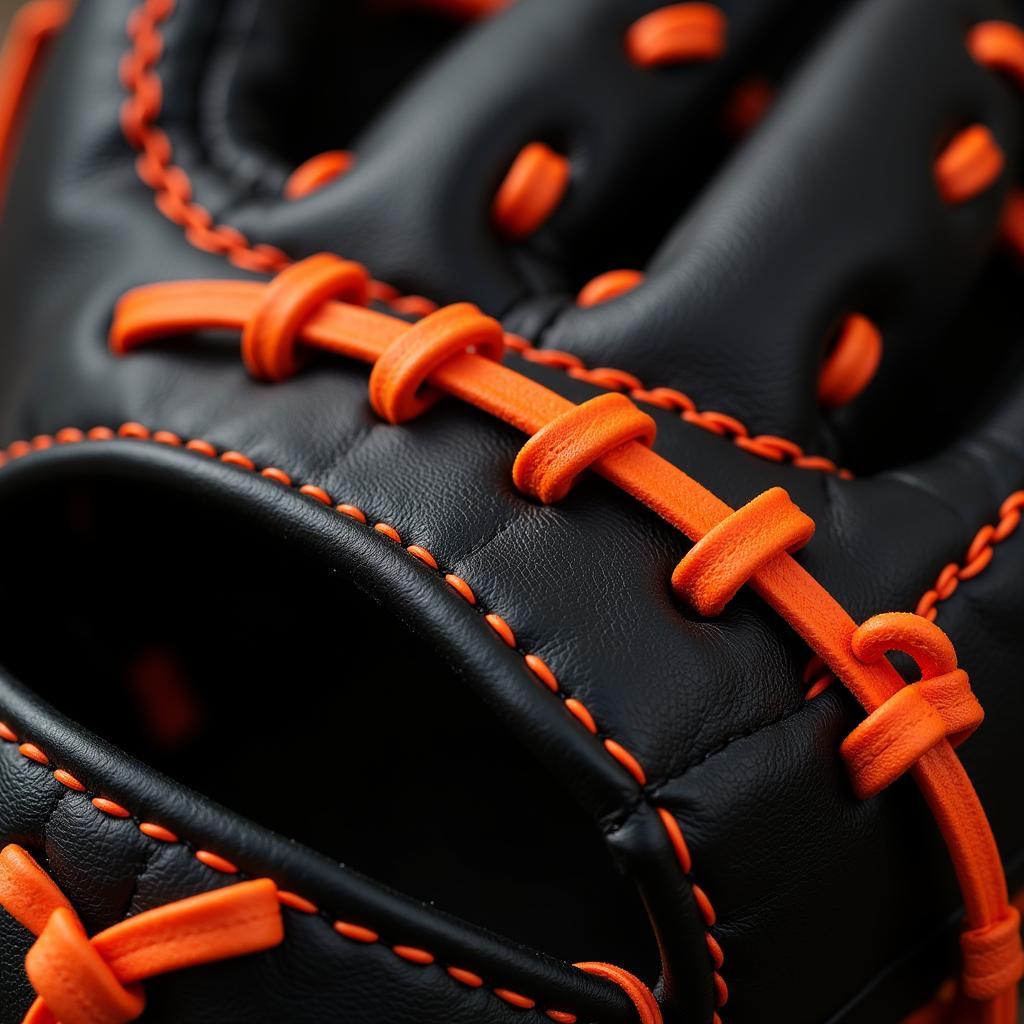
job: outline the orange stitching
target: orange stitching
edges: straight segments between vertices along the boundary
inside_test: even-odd
[[[339,920],[330,920],[335,933],[348,939],[365,944],[384,944],[395,955],[409,963],[425,966],[436,963],[436,957],[430,952],[417,947],[381,943],[378,933],[362,926]],[[304,896],[280,889],[277,894],[280,904],[298,913],[323,916],[318,905]],[[218,854],[200,849],[192,852],[194,857],[211,870],[229,874],[241,874],[238,867]],[[177,835],[164,827],[147,822],[136,822],[139,832],[156,841],[174,843],[180,842]],[[132,813],[118,803],[102,797],[92,797],[90,803],[100,812],[123,819],[132,818]],[[499,999],[521,1008],[532,1008],[536,1006],[535,1001],[506,989],[495,988],[488,990]],[[452,966],[445,970],[456,981],[475,988],[483,987],[483,980],[470,971]],[[44,767],[49,764],[49,760],[36,744],[25,742],[18,746],[19,754]],[[60,783],[82,793],[86,788],[74,776],[62,769],[58,769],[51,774]],[[550,1019],[567,1024],[576,1024],[576,1015],[563,1011],[544,1011]],[[0,740],[9,743],[17,743],[17,736],[7,723],[0,721]]]
[[[154,68],[162,53],[163,39],[158,26],[172,14],[176,0],[142,0],[129,17],[127,34],[133,45],[120,64],[121,81],[130,95],[122,106],[121,127],[127,143],[140,153],[135,165],[141,181],[154,191],[157,208],[165,217],[185,230],[186,240],[198,249],[223,255],[236,266],[257,272],[276,273],[294,261],[276,246],[251,243],[241,232],[226,225],[214,225],[211,213],[191,200],[191,185],[186,171],[173,162],[173,149],[168,137],[155,123],[161,111],[161,81]],[[711,410],[699,414],[693,401],[683,393],[670,388],[647,389],[636,376],[613,368],[587,368],[577,356],[553,348],[537,349],[524,338],[506,335],[506,346],[528,361],[567,372],[606,390],[627,390],[632,397],[681,413],[688,422],[728,439],[751,454],[803,468],[836,474],[847,480],[853,475],[825,456],[809,456],[798,444],[774,435],[759,435],[750,439],[748,430],[736,420]],[[389,305],[397,314],[423,316],[435,310],[438,304],[421,296],[404,295],[386,282],[370,281],[370,296]]]
[[[680,869],[691,885],[695,901],[704,923],[716,1003],[720,1008],[728,999],[728,989],[719,972],[724,960],[722,949],[711,933],[717,916],[705,892],[692,880],[692,861],[677,821],[666,809],[652,803],[676,856]],[[486,622],[505,644],[522,657],[530,673],[552,693],[560,698],[570,715],[587,731],[596,736],[600,730],[593,716],[582,702],[565,694],[549,666],[538,655],[519,650],[514,632],[505,619],[495,613],[485,613],[478,608]],[[0,452],[0,469],[8,462],[55,444],[81,443],[89,440],[152,440],[157,436],[142,424],[130,422],[115,430],[97,426],[86,432],[66,427],[52,436],[40,435],[35,446],[17,440]],[[231,450],[218,456],[216,448],[207,441],[194,439],[186,442],[184,449],[234,465],[246,471],[263,475],[248,457]],[[640,762],[623,745],[606,737],[602,742],[606,752],[643,787],[646,783],[646,773]],[[281,473],[287,481],[277,480],[281,485],[308,495],[310,488],[321,493],[324,504],[364,525],[368,525],[366,514],[356,506],[343,503],[336,505],[326,491],[314,485],[296,486],[289,475]],[[451,573],[443,573],[444,580],[470,607],[478,607],[475,592],[465,580]],[[146,836],[168,842],[178,842],[178,836],[160,826],[142,822],[138,827]],[[420,545],[410,545],[404,549],[423,564],[442,572],[435,557]],[[378,522],[371,528],[399,544],[403,543],[398,531],[389,524]],[[205,851],[194,854],[207,866],[219,870],[216,860],[226,864],[234,871],[238,870],[233,864]],[[42,764],[49,764],[45,754],[32,744],[22,744],[20,752]],[[571,1014],[555,1015],[561,1011],[545,1011],[552,1020],[573,1024],[575,1018]],[[0,720],[0,740],[16,742],[16,735]],[[363,937],[355,941],[378,942],[377,934],[363,929]],[[343,932],[334,921],[335,930],[352,938],[351,930],[360,926],[345,925]],[[721,1024],[719,1015],[714,1013],[712,1024]],[[432,567],[423,554],[435,563]]]
[[[961,581],[972,579],[983,571],[991,561],[994,554],[994,547],[1011,536],[1020,524],[1021,510],[1024,506],[1024,491],[1018,490],[1009,496],[1001,505],[999,511],[999,521],[994,525],[986,525],[980,528],[968,547],[962,564],[951,563],[943,568],[933,586],[920,599],[914,611],[933,622],[937,614],[937,604],[951,597]]]
[[[972,579],[981,573],[992,561],[995,547],[1014,533],[1020,524],[1021,511],[1024,507],[1024,490],[1017,490],[1006,498],[1000,506],[998,523],[984,525],[978,530],[967,549],[962,563],[949,563],[939,573],[935,583],[919,600],[915,609],[916,614],[933,622],[937,616],[937,605],[951,597],[961,582]],[[815,654],[808,662],[803,673],[806,700],[811,700],[823,693],[836,679]]]

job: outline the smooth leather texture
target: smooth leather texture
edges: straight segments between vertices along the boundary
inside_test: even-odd
[[[479,27],[419,39],[418,76],[363,92],[380,60],[338,16],[269,0],[182,0],[164,27],[162,126],[214,217],[299,257],[324,249],[366,262],[376,277],[443,302],[469,299],[534,341],[684,392],[761,433],[779,433],[858,472],[855,481],[763,459],[657,408],[656,450],[736,507],[780,484],[817,525],[800,559],[857,618],[910,608],[1024,481],[1024,428],[1017,273],[995,249],[998,215],[1019,166],[1021,98],[1008,81],[973,64],[962,42],[971,23],[1016,14],[997,0],[863,0],[827,9],[759,0],[728,3],[728,54],[714,64],[642,71],[625,61],[621,35],[650,0],[526,0]],[[117,125],[123,90],[116,76],[131,0],[83,0],[36,96],[0,232],[0,421],[4,438],[134,420],[243,451],[395,526],[406,543],[422,544],[514,627],[519,651],[507,648],[431,574],[375,534],[273,484],[195,455],[125,440],[38,453],[2,469],[0,491],[19,494],[71,469],[196,491],[276,536],[283,525],[428,637],[595,822],[624,870],[638,882],[666,957],[660,994],[668,1021],[711,1021],[715,988],[693,885],[712,899],[730,997],[721,1015],[731,1024],[777,1019],[848,1024],[898,1020],[954,969],[958,891],[933,823],[908,780],[865,802],[853,797],[838,746],[860,715],[838,686],[806,703],[800,681],[808,650],[751,595],[742,592],[718,620],[705,620],[673,598],[669,579],[686,541],[603,482],[583,478],[564,502],[542,508],[514,490],[510,470],[522,437],[451,400],[402,426],[383,425],[368,408],[365,368],[323,359],[284,384],[256,384],[242,370],[236,339],[197,336],[114,359],[104,344],[114,302],[129,287],[163,279],[251,276],[196,248],[156,210]],[[617,990],[395,896],[380,910],[377,890],[132,765],[8,681],[0,694],[0,717],[88,770],[107,789],[284,882],[297,873],[329,904],[352,901],[433,936],[486,971],[572,1005],[599,1024],[633,1019]],[[204,1021],[244,990],[256,1019],[329,1019],[341,1000],[349,1020],[523,1020],[522,1012],[456,989],[442,973],[338,948],[329,928],[289,917],[289,943],[266,970],[239,962],[160,982],[146,1019]],[[1024,608],[1024,541],[1017,532],[999,545],[991,565],[938,607],[988,718],[961,752],[986,805],[1013,884],[1021,881],[1019,626]],[[574,171],[564,203],[534,237],[510,246],[490,228],[489,201],[516,151],[537,137],[568,152]],[[827,415],[816,406],[816,376],[832,330],[850,310],[867,313],[881,326],[885,354],[876,380],[848,407]],[[930,164],[952,131],[977,119],[991,127],[1008,158],[1003,175],[978,198],[951,209],[936,194]],[[65,822],[63,805],[51,825],[57,844],[109,867],[81,883],[81,897],[103,902],[132,882],[138,861],[106,822]],[[764,66],[778,74],[779,98],[747,139],[723,144],[715,115],[737,81]],[[279,198],[288,167],[326,144],[356,151],[352,173],[298,203]],[[16,798],[3,834],[50,834],[34,770],[3,746],[0,781]],[[570,296],[590,273],[616,266],[618,244],[648,272],[645,285],[606,305],[578,311]],[[537,653],[601,724],[594,738],[524,668],[520,651]],[[24,1000],[18,935],[4,922],[0,1019],[17,1020]],[[508,363],[579,402],[600,392],[591,385],[509,354]],[[657,803],[677,817],[694,860],[684,878],[654,814]],[[169,862],[149,900],[210,883],[182,861]],[[601,738],[621,740],[647,769],[643,788],[602,751]],[[302,54],[328,35],[337,66],[312,71]]]

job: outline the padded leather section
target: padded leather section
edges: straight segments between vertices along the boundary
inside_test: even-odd
[[[146,537],[176,529],[161,512],[201,508],[215,543],[201,556],[210,571],[195,587],[212,594],[232,558],[255,563],[257,577],[277,578],[277,558],[306,567],[303,597],[345,611],[345,592],[386,576],[408,595],[407,628],[449,644],[464,629],[483,671],[502,661],[503,644],[480,642],[473,611],[456,597],[430,602],[436,622],[418,621],[416,592],[430,583],[424,568],[367,527],[325,513],[296,495],[279,495],[276,513],[245,492],[269,486],[257,477],[182,474],[183,454],[152,446],[117,455],[101,446],[12,466],[0,482],[4,532],[21,535],[24,549],[39,549],[40,538],[24,517],[45,494],[44,518],[70,508],[80,550],[90,543],[88,521],[116,516],[101,497],[120,479],[130,480],[135,497],[122,494],[123,515],[135,519],[141,531],[124,524],[126,564],[109,548],[108,572],[122,594],[108,596],[97,579],[92,610],[87,595],[65,589],[57,606],[45,610],[46,588],[26,594],[29,609],[19,631],[37,650],[11,642],[4,655],[26,665],[31,691],[0,671],[0,720],[50,758],[45,767],[22,755],[13,741],[0,742],[1,835],[39,854],[92,933],[136,912],[244,877],[271,877],[279,887],[317,903],[316,915],[286,908],[287,941],[270,953],[147,982],[147,1021],[378,1021],[382,1015],[410,1023],[439,1014],[454,1021],[518,1021],[524,1012],[493,994],[502,988],[531,997],[540,1008],[574,1012],[582,1021],[631,1021],[633,1011],[619,989],[384,887],[337,862],[347,849],[367,868],[365,852],[388,833],[412,861],[432,843],[419,832],[430,824],[403,810],[403,796],[388,800],[385,761],[400,762],[399,735],[353,693],[345,711],[331,694],[377,684],[400,702],[403,680],[387,677],[385,643],[411,642],[379,619],[360,639],[381,667],[381,679],[359,680],[360,656],[292,634],[274,636],[261,611],[234,595],[238,616],[201,610],[205,601],[145,554]],[[237,705],[235,730],[250,733],[241,743],[221,733],[222,763],[208,763],[194,775],[208,791],[241,786],[256,818],[293,825],[288,835],[275,834],[149,768],[60,714],[40,693],[84,711],[88,720],[122,733],[126,693],[117,689],[115,656],[108,680],[94,676],[90,637],[104,642],[92,617],[121,619],[132,631],[126,650],[143,638],[122,604],[140,605],[192,632],[206,632],[210,665],[228,658],[208,691],[195,693],[210,717],[224,698]],[[29,935],[2,913],[5,943],[4,984],[13,994],[0,1008],[0,1021],[19,1022],[27,1007],[23,959]],[[420,713],[419,728],[428,738],[419,771],[430,774],[430,745],[460,741],[444,734],[442,686],[427,675],[427,643],[422,643],[423,686],[432,685],[435,705]],[[455,831],[438,808],[436,825],[448,828],[448,870],[470,855],[488,858],[478,829]],[[250,644],[274,661],[274,647],[294,648],[292,675],[265,676],[243,653]],[[52,654],[37,648],[51,640],[31,624],[41,618],[60,631],[78,653],[56,674]],[[375,753],[362,765],[351,765],[343,748],[349,728],[376,738]],[[289,503],[300,507],[290,520],[293,541],[274,555],[266,536]],[[381,941],[365,944],[336,935],[332,923],[338,919],[376,931]],[[358,815],[346,792],[350,784],[377,794],[384,807]],[[239,866],[240,876],[225,875],[196,861],[196,850],[209,850]],[[448,884],[412,863],[385,869],[442,889]],[[478,991],[457,983],[444,972],[449,965],[473,971],[488,981]],[[428,950],[437,962],[427,966],[406,962],[391,950],[396,945]],[[139,822],[156,822],[181,838],[170,845],[141,834]],[[100,795],[132,811],[127,820],[103,814],[89,803]],[[329,535],[336,552],[347,549],[343,576],[322,557]],[[50,773],[62,767],[88,787],[83,795],[60,784]],[[292,837],[319,831],[329,849],[315,853]],[[520,848],[523,861],[542,855],[544,844],[529,837]],[[610,892],[605,910],[612,928],[625,926]],[[511,893],[518,884],[497,856],[493,867]],[[58,571],[41,551],[33,561],[46,579]],[[21,616],[6,588],[1,600],[11,624]],[[268,719],[261,730],[245,705],[266,706]],[[501,767],[471,763],[464,770],[493,776]],[[144,744],[144,722],[135,723],[131,746]],[[187,535],[173,557],[189,565]],[[469,780],[461,788],[466,810],[474,804]],[[451,648],[443,653],[462,667],[470,663]],[[327,714],[339,717],[332,729],[317,728]],[[335,629],[346,647],[361,642]],[[288,821],[300,809],[313,822]],[[534,868],[536,884],[543,887],[546,871]],[[424,792],[424,804],[446,796]],[[125,479],[126,457],[137,469]],[[301,700],[306,716],[288,707]],[[470,889],[473,869],[461,871]],[[285,627],[285,613],[269,614]],[[372,604],[376,588],[360,598]]]
[[[817,535],[798,557],[859,620],[881,610],[910,609],[1024,479],[1021,380],[1006,319],[990,316],[981,276],[1018,151],[1019,102],[1008,84],[973,65],[961,49],[964,29],[1005,9],[993,2],[863,0],[826,28],[784,87],[776,108],[672,227],[643,289],[588,313],[567,306],[574,225],[593,220],[643,166],[670,150],[685,162],[680,134],[663,130],[724,97],[786,12],[771,4],[730,4],[730,56],[719,65],[641,73],[620,56],[621,31],[652,3],[530,0],[464,36],[355,140],[360,160],[351,176],[294,206],[274,198],[268,182],[245,193],[206,159],[198,142],[207,55],[230,5],[183,0],[165,28],[165,123],[202,203],[258,240],[278,243],[297,256],[326,247],[367,261],[376,276],[441,300],[472,298],[513,325],[536,324],[541,341],[685,390],[703,407],[735,412],[754,432],[780,430],[816,451],[863,456],[864,477],[852,481],[769,461],[659,409],[657,450],[735,506],[777,483],[817,522]],[[668,579],[687,542],[605,483],[587,478],[555,508],[528,503],[510,486],[511,465],[522,437],[452,400],[400,428],[379,424],[367,406],[365,369],[324,359],[290,382],[260,386],[244,376],[236,339],[197,335],[114,360],[104,343],[113,303],[127,287],[162,279],[247,276],[218,257],[197,251],[155,209],[116,124],[123,93],[115,76],[129,0],[81,6],[37,99],[0,237],[0,419],[5,439],[131,419],[243,451],[389,523],[475,587],[481,609],[502,614],[517,636],[512,651],[405,553],[315,504],[199,456],[113,441],[101,463],[120,477],[182,472],[189,488],[229,489],[267,531],[288,524],[385,603],[425,622],[466,676],[600,824],[624,867],[640,882],[665,950],[667,1018],[709,1022],[714,1008],[712,973],[691,885],[704,889],[715,907],[732,1021],[895,1021],[951,969],[958,900],[946,857],[912,787],[901,784],[868,803],[856,802],[841,769],[837,744],[859,714],[838,690],[806,704],[799,679],[809,652],[754,597],[743,593],[716,622],[703,621],[672,598]],[[1024,711],[1022,689],[1010,684],[1024,599],[1021,539],[1016,535],[998,547],[992,565],[941,606],[939,621],[956,643],[989,719],[963,751],[1011,867],[1024,845],[1015,789],[1019,752],[1011,727]],[[513,252],[487,224],[488,201],[509,160],[540,129],[578,142],[567,204],[537,237]],[[836,313],[863,302],[884,328],[886,360],[864,403],[826,424],[812,402],[818,361]],[[930,163],[947,130],[960,118],[989,122],[1008,156],[1008,170],[989,192],[953,211],[931,189]],[[914,397],[918,371],[954,308],[969,325],[943,353],[987,352],[993,391]],[[524,667],[523,653],[537,653],[599,722],[592,738]],[[887,421],[906,428],[919,400],[949,429],[901,440],[900,459],[881,451]],[[659,805],[677,816],[693,855],[693,877],[683,877],[653,819]],[[598,389],[511,355],[507,362],[579,402]],[[2,470],[25,488],[60,460],[87,457],[72,451],[33,455]],[[604,737],[623,743],[645,767],[643,788],[602,750]],[[374,1013],[392,1013],[406,990],[393,984],[364,993]],[[370,570],[369,548],[398,567],[394,573]]]

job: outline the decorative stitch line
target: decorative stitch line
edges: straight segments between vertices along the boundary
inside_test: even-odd
[[[184,440],[172,431],[151,430],[139,422],[128,421],[115,431],[107,427],[95,427],[86,432],[76,428],[63,428],[52,435],[40,434],[28,441],[17,440],[0,452],[0,470],[8,463],[55,446],[93,441],[126,440],[146,441],[182,448],[258,475],[307,496],[402,545],[402,537],[394,527],[381,521],[371,525],[365,512],[352,504],[335,502],[325,489],[313,484],[296,484],[290,475],[277,467],[258,468],[251,458],[236,450],[219,451],[205,439]],[[643,788],[647,775],[637,758],[619,742],[605,736],[584,703],[565,694],[551,668],[538,656],[520,648],[511,625],[499,614],[483,610],[470,583],[458,576],[442,570],[436,558],[425,548],[414,543],[403,548],[413,557],[440,575],[454,592],[476,610],[502,642],[521,656],[532,675],[554,695],[559,697],[570,714],[591,734],[602,740],[605,751]],[[705,928],[705,939],[711,964],[715,1003],[720,1008],[728,1000],[728,988],[720,972],[725,955],[711,931],[717,920],[712,902],[692,877],[692,860],[680,826],[668,810],[653,804],[683,873],[689,883]],[[197,850],[193,855],[208,868],[228,874],[239,873],[236,865],[211,851]],[[378,934],[358,925],[334,921],[335,930],[356,941],[379,942]],[[173,832],[151,822],[137,823],[141,832],[154,840],[173,843],[180,841]],[[422,964],[435,962],[431,953],[413,947],[395,946],[390,950],[401,958]],[[99,812],[122,818],[133,817],[128,810],[104,797],[91,800]],[[281,893],[283,904],[305,913],[318,912],[315,904],[296,894]],[[492,989],[493,994],[515,1006],[532,1009],[534,1001],[503,989]],[[36,745],[24,742],[18,747],[22,755],[46,767],[50,761]],[[79,793],[86,788],[71,774],[59,768],[53,773],[58,782]],[[574,1024],[576,1017],[559,1011],[543,1011],[558,1024]],[[451,977],[464,984],[477,976],[456,967]],[[15,734],[0,721],[0,741],[17,742]],[[711,1024],[723,1024],[717,1010]]]
[[[922,595],[915,608],[915,613],[931,621],[937,617],[938,605],[951,597],[961,583],[977,576],[987,567],[993,558],[995,546],[1005,540],[1015,532],[1021,522],[1021,511],[1024,507],[1024,490],[1018,490],[1009,495],[1000,506],[998,523],[984,525],[978,530],[966,551],[962,563],[951,562],[942,569],[932,587]],[[805,700],[809,701],[820,695],[837,680],[818,655],[813,655],[803,670],[803,681],[805,688]]]
[[[155,69],[165,49],[159,27],[173,12],[176,0],[143,0],[131,11],[126,30],[133,47],[122,58],[119,69],[121,81],[129,96],[122,105],[120,121],[125,140],[140,154],[135,163],[138,176],[155,194],[155,204],[163,216],[184,229],[186,240],[200,250],[222,255],[241,269],[274,274],[294,262],[282,249],[272,245],[251,242],[240,230],[225,224],[216,224],[210,211],[193,200],[192,184],[187,172],[173,161],[173,148],[168,135],[155,125],[162,108],[162,82]],[[555,349],[538,349],[522,337],[506,334],[506,345],[527,361],[553,368],[606,390],[628,392],[633,398],[676,413],[685,421],[731,441],[736,446],[766,460],[852,478],[852,473],[824,456],[808,455],[798,443],[773,435],[751,435],[747,427],[733,416],[712,410],[699,410],[693,400],[681,391],[666,387],[647,389],[638,377],[626,371],[607,367],[587,367],[577,356]],[[380,281],[370,282],[371,298],[388,304],[397,313],[420,317],[438,309],[437,303],[420,295],[402,295],[395,287]]]
[[[191,852],[195,859],[211,870],[243,879],[249,878],[234,863],[211,851],[195,848],[187,841],[160,825],[140,820],[125,807],[105,797],[95,796],[74,775],[63,769],[52,769],[51,773],[54,779],[64,787],[89,798],[93,807],[102,814],[124,820],[130,819],[144,836],[152,840],[170,845],[180,844]],[[425,966],[437,963],[437,958],[427,950],[407,945],[390,945],[376,932],[363,926],[330,917],[312,901],[295,893],[278,889],[278,899],[281,904],[294,911],[308,915],[316,915],[327,921],[337,934],[358,943],[383,945],[395,955],[409,963]],[[19,741],[17,735],[5,722],[0,721],[0,742],[16,744],[19,755],[45,768],[50,768],[50,759],[36,744]],[[536,1009],[536,1000],[506,989],[490,988],[491,993],[511,1005],[525,1009]],[[486,988],[480,976],[462,968],[447,966],[444,971],[456,981],[470,988]],[[576,1024],[576,1015],[564,1011],[548,1010],[543,1013],[558,1024]]]

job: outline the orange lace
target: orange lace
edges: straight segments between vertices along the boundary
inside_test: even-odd
[[[71,14],[71,0],[35,0],[23,7],[13,18],[0,54],[0,196],[5,187],[14,150],[12,143],[24,112],[24,100],[30,84],[35,77],[48,44],[61,31]]]
[[[25,958],[26,973],[37,995],[22,1024],[126,1024],[144,1013],[145,995],[140,982],[158,975],[271,949],[282,942],[284,934],[277,888],[269,879],[247,881],[180,900],[134,915],[89,938],[73,908],[55,883],[22,847],[12,844],[0,851],[0,905],[37,937]]]
[[[299,370],[302,351],[317,349],[371,364],[370,402],[380,416],[391,423],[410,421],[446,393],[482,409],[530,436],[516,460],[512,479],[541,501],[558,501],[588,467],[636,498],[695,543],[673,574],[676,588],[708,615],[717,612],[745,582],[791,625],[869,713],[843,746],[858,792],[869,796],[909,770],[925,795],[949,849],[966,905],[961,984],[986,1024],[1009,1024],[1016,1020],[1016,983],[1024,972],[1017,911],[1010,905],[1000,857],[986,816],[953,747],[977,725],[982,715],[945,635],[935,624],[914,615],[886,614],[858,626],[827,591],[788,554],[808,540],[814,524],[776,487],[736,511],[651,449],[655,424],[623,395],[603,396],[578,405],[501,363],[501,326],[467,302],[443,308],[412,324],[364,306],[367,273],[360,265],[323,253],[287,267],[270,283],[208,280],[151,285],[126,293],[116,307],[109,340],[113,351],[122,355],[149,341],[198,329],[221,328],[242,331],[246,365],[259,377],[277,381]],[[919,661],[925,679],[909,687],[883,655],[888,650],[904,651]]]

